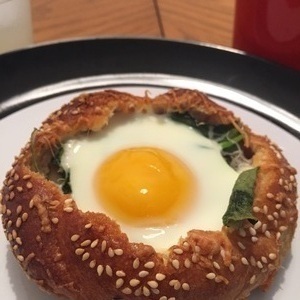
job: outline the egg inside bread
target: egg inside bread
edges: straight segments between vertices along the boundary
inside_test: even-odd
[[[178,242],[192,228],[201,228],[205,230],[219,230],[222,226],[222,217],[227,208],[229,199],[235,182],[239,173],[229,165],[221,154],[221,146],[215,141],[204,136],[191,127],[173,120],[169,117],[150,114],[134,114],[126,118],[117,116],[113,117],[105,128],[98,133],[81,135],[64,143],[61,164],[64,170],[70,174],[70,183],[74,199],[81,210],[105,213],[115,219],[132,242],[140,242],[148,244],[161,251],[167,249]]]
[[[271,284],[291,246],[298,219],[296,170],[290,165],[279,147],[265,137],[256,134],[229,110],[215,103],[199,91],[174,89],[153,98],[138,96],[111,90],[80,95],[53,113],[35,130],[7,173],[0,196],[3,228],[13,254],[26,274],[43,289],[60,297],[83,300],[89,299],[190,300],[237,300],[247,298],[252,291],[259,287],[266,290]]]

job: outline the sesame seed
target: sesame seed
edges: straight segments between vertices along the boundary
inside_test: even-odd
[[[73,200],[72,198],[67,198],[69,199],[64,200],[65,204],[69,205],[70,204],[74,201]]]
[[[129,282],[130,286],[135,287],[140,284],[140,280],[136,279],[131,279]]]
[[[101,251],[102,253],[106,250],[107,244],[106,240],[103,240],[101,244]]]
[[[175,269],[179,269],[180,265],[179,260],[175,259],[176,260],[172,260],[172,265]]]
[[[93,248],[94,248],[98,245],[99,239],[97,239],[92,242],[90,247]]]
[[[9,220],[7,223],[6,228],[7,226],[7,229],[11,227],[12,223],[13,223],[12,220]]]
[[[145,268],[150,269],[154,268],[155,264],[154,262],[150,261],[144,264],[144,266]]]
[[[149,275],[149,272],[144,270],[139,272],[139,277],[143,278]]]
[[[269,221],[273,221],[274,219],[275,218],[271,215],[268,215],[267,217]]]
[[[242,264],[246,265],[250,265],[249,264],[248,260],[244,257],[242,257],[241,260]]]
[[[215,261],[214,260],[213,265],[216,269],[220,269],[220,265]]]
[[[124,282],[124,281],[122,278],[118,278],[116,281],[116,288],[119,288],[123,286]]]
[[[121,249],[115,249],[114,251],[115,255],[119,256],[123,255],[123,250]]]
[[[182,289],[186,291],[190,290],[190,287],[188,283],[183,283],[182,285]]]
[[[11,233],[7,233],[7,237],[8,241],[12,241],[13,237],[12,239],[12,234]]]
[[[246,248],[243,243],[239,242],[238,241],[238,246],[243,250],[247,249]]]
[[[206,278],[211,280],[215,279],[216,275],[215,273],[211,272],[212,273],[208,273],[206,276]]]
[[[267,238],[271,238],[271,235],[269,231],[267,230],[265,231],[265,235]]]
[[[169,299],[165,296],[163,296],[158,299],[160,300],[167,300]]]
[[[139,267],[140,263],[139,258],[136,258],[133,262],[133,268],[136,269]]]
[[[22,221],[25,222],[27,221],[29,215],[27,214],[29,213],[24,212],[21,217]]]
[[[68,213],[69,213],[73,212],[73,208],[71,207],[65,207],[63,210]]]
[[[92,260],[91,262],[90,260],[89,266],[90,268],[94,268],[96,265],[96,260]]]
[[[20,245],[22,245],[22,241],[20,237],[16,237],[16,239],[15,239],[17,244]]]
[[[112,248],[110,247],[109,246],[108,253],[109,258],[110,257],[114,257],[115,254]]]
[[[75,242],[81,237],[77,234],[75,234],[71,236],[71,241]]]
[[[21,262],[22,262],[26,259],[23,258],[25,257],[21,255],[17,255],[17,259]]]
[[[287,230],[287,226],[280,226],[279,229],[280,232],[283,232]]]
[[[87,240],[83,241],[80,245],[81,247],[85,247],[90,245],[91,244],[91,240]]]
[[[265,215],[266,214],[268,213],[268,208],[265,204],[263,207],[263,211]]]
[[[188,242],[186,240],[183,244],[184,249],[187,251],[188,250],[190,246]]]
[[[253,275],[250,279],[249,283],[252,285],[255,283],[256,279],[256,275]]]
[[[157,273],[155,277],[157,281],[161,281],[165,279],[166,277],[167,276],[161,273]]]
[[[16,227],[18,228],[22,225],[22,221],[20,217],[18,217],[16,223]]]
[[[252,227],[256,230],[258,229],[262,226],[262,222],[261,221],[257,221],[254,225],[254,227]]]
[[[144,286],[142,290],[143,290],[143,291],[144,296],[148,296],[146,297],[150,296],[151,292],[150,291],[147,287]]]
[[[26,185],[27,188],[30,189],[34,186],[33,185],[31,182],[27,182]]]
[[[152,280],[153,281],[148,281],[147,283],[152,289],[156,289],[158,287],[158,283],[156,281]]]
[[[16,188],[18,192],[22,192],[23,191],[23,187],[21,186],[17,186]]]
[[[16,230],[13,229],[12,231],[12,235],[13,239],[16,239],[17,238],[17,234]]]
[[[51,219],[52,223],[54,224],[58,224],[59,220],[59,219],[55,217]]]
[[[157,295],[160,294],[160,290],[156,288],[155,289],[151,289],[152,292]]]
[[[137,288],[134,292],[134,295],[138,297],[141,296],[142,292],[142,287]]]
[[[259,261],[257,261],[257,267],[261,269],[263,268],[263,266],[261,262]]]
[[[187,268],[190,268],[191,266],[191,262],[187,257],[184,262],[184,266]]]
[[[258,239],[256,236],[252,236],[251,239],[252,242],[255,243],[259,240]]]
[[[267,198],[271,199],[274,198],[274,194],[270,193],[267,193]]]
[[[276,240],[278,241],[280,239],[281,235],[280,231],[279,233],[278,231],[276,234]]]
[[[200,249],[201,250],[199,246],[197,245],[196,244],[194,250],[196,253],[200,253]]]
[[[191,259],[193,263],[197,263],[198,259],[198,256],[195,252],[194,254],[193,252],[192,257]]]
[[[256,235],[256,231],[252,226],[251,228],[250,226],[249,231],[252,236],[255,236]]]
[[[116,271],[116,276],[121,277],[125,277],[126,275],[124,271],[123,270],[120,270]]]
[[[85,253],[84,253],[82,257],[82,261],[87,261],[85,260],[89,259],[90,255],[91,254],[87,252]]]
[[[266,257],[264,256],[262,256],[261,259],[263,263],[267,263],[268,261]]]
[[[286,218],[286,211],[282,210],[280,211],[280,215],[282,218]]]
[[[22,209],[22,205],[18,205],[17,209],[16,210],[17,215],[19,215],[21,212],[23,208]]]
[[[274,212],[273,215],[277,220],[279,217],[279,216],[278,212]]]
[[[253,209],[254,212],[256,213],[260,212],[260,208],[256,206],[254,206]]]
[[[274,270],[277,268],[272,264],[268,264],[269,271],[270,270]]]
[[[180,285],[180,282],[176,279],[172,279],[171,281],[170,279],[169,285],[173,287],[179,283]]]
[[[221,249],[220,254],[223,259],[225,259],[225,250],[223,249]]]
[[[231,263],[229,266],[229,270],[232,272],[236,271],[235,270],[235,268],[233,264]]]
[[[262,225],[262,233],[266,233],[265,232],[267,228],[267,224],[265,223],[263,224]]]
[[[105,270],[107,275],[111,277],[112,277],[113,273],[112,268],[108,265],[106,265]]]
[[[82,248],[78,248],[75,250],[75,254],[77,255],[81,255],[86,251]]]
[[[270,252],[269,257],[271,260],[276,260],[277,256],[275,253],[271,253]]]
[[[254,257],[255,256],[250,256],[250,264],[255,267],[256,265],[256,261]]]
[[[16,194],[12,191],[9,196],[9,199],[12,200],[14,199],[15,195]]]
[[[89,223],[84,226],[86,229],[89,229],[93,226],[91,225],[93,224]]]
[[[131,294],[132,292],[132,290],[128,287],[127,287],[123,289],[122,292],[123,293],[127,295]]]
[[[183,254],[183,250],[180,248],[177,248],[173,249],[173,251],[174,253],[179,255],[182,254]]]

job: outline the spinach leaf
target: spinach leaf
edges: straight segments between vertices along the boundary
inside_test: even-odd
[[[222,219],[225,226],[232,227],[237,227],[241,221],[247,219],[251,222],[255,223],[257,220],[252,213],[252,209],[254,197],[254,189],[256,181],[257,176],[258,168],[254,168],[245,171],[240,174],[236,181],[230,198],[228,207]]]
[[[59,147],[54,156],[52,160],[52,165],[57,167],[57,173],[59,177],[57,180],[58,183],[61,187],[64,194],[68,194],[72,192],[71,186],[70,183],[70,172],[63,169],[61,165],[61,159],[64,150],[63,147]]]
[[[243,136],[232,124],[226,125],[220,124],[222,125],[215,125],[197,122],[196,120],[187,113],[173,113],[169,115],[173,120],[187,125],[192,127],[204,136],[215,141],[220,145],[225,156],[235,151],[239,150],[238,143],[243,140]]]

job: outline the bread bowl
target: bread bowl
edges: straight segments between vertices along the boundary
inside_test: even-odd
[[[256,135],[229,111],[214,103],[201,92],[177,89],[152,99],[148,96],[140,97],[114,91],[108,91],[82,95],[49,116],[39,129],[34,131],[30,140],[14,163],[12,170],[8,172],[2,192],[1,206],[3,225],[14,254],[27,274],[31,278],[47,291],[72,299],[244,299],[256,287],[268,288],[290,246],[297,220],[295,171],[284,158],[279,148],[264,137]],[[205,231],[200,228],[193,228],[168,250],[161,252],[149,245],[129,242],[126,232],[121,232],[117,222],[110,219],[109,215],[79,210],[71,194],[64,194],[55,177],[49,176],[53,152],[61,143],[82,132],[101,131],[109,122],[113,115],[123,114],[132,116],[137,113],[147,114],[146,112],[162,115],[177,113],[184,114],[188,113],[196,123],[215,124],[231,124],[244,136],[241,145],[251,161],[252,167],[259,167],[255,187],[255,193],[252,209],[253,220],[244,219],[233,226],[225,226],[216,231]]]

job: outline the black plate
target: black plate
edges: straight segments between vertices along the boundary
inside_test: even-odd
[[[0,55],[0,119],[26,105],[21,103],[8,105],[2,105],[10,98],[39,87],[71,79],[105,74],[142,73],[161,73],[175,75],[182,75],[202,79],[232,87],[266,100],[282,108],[295,115],[300,117],[300,72],[295,71],[264,60],[249,56],[231,49],[209,45],[156,39],[134,39],[113,38],[109,39],[92,39],[71,41],[39,46]]]

